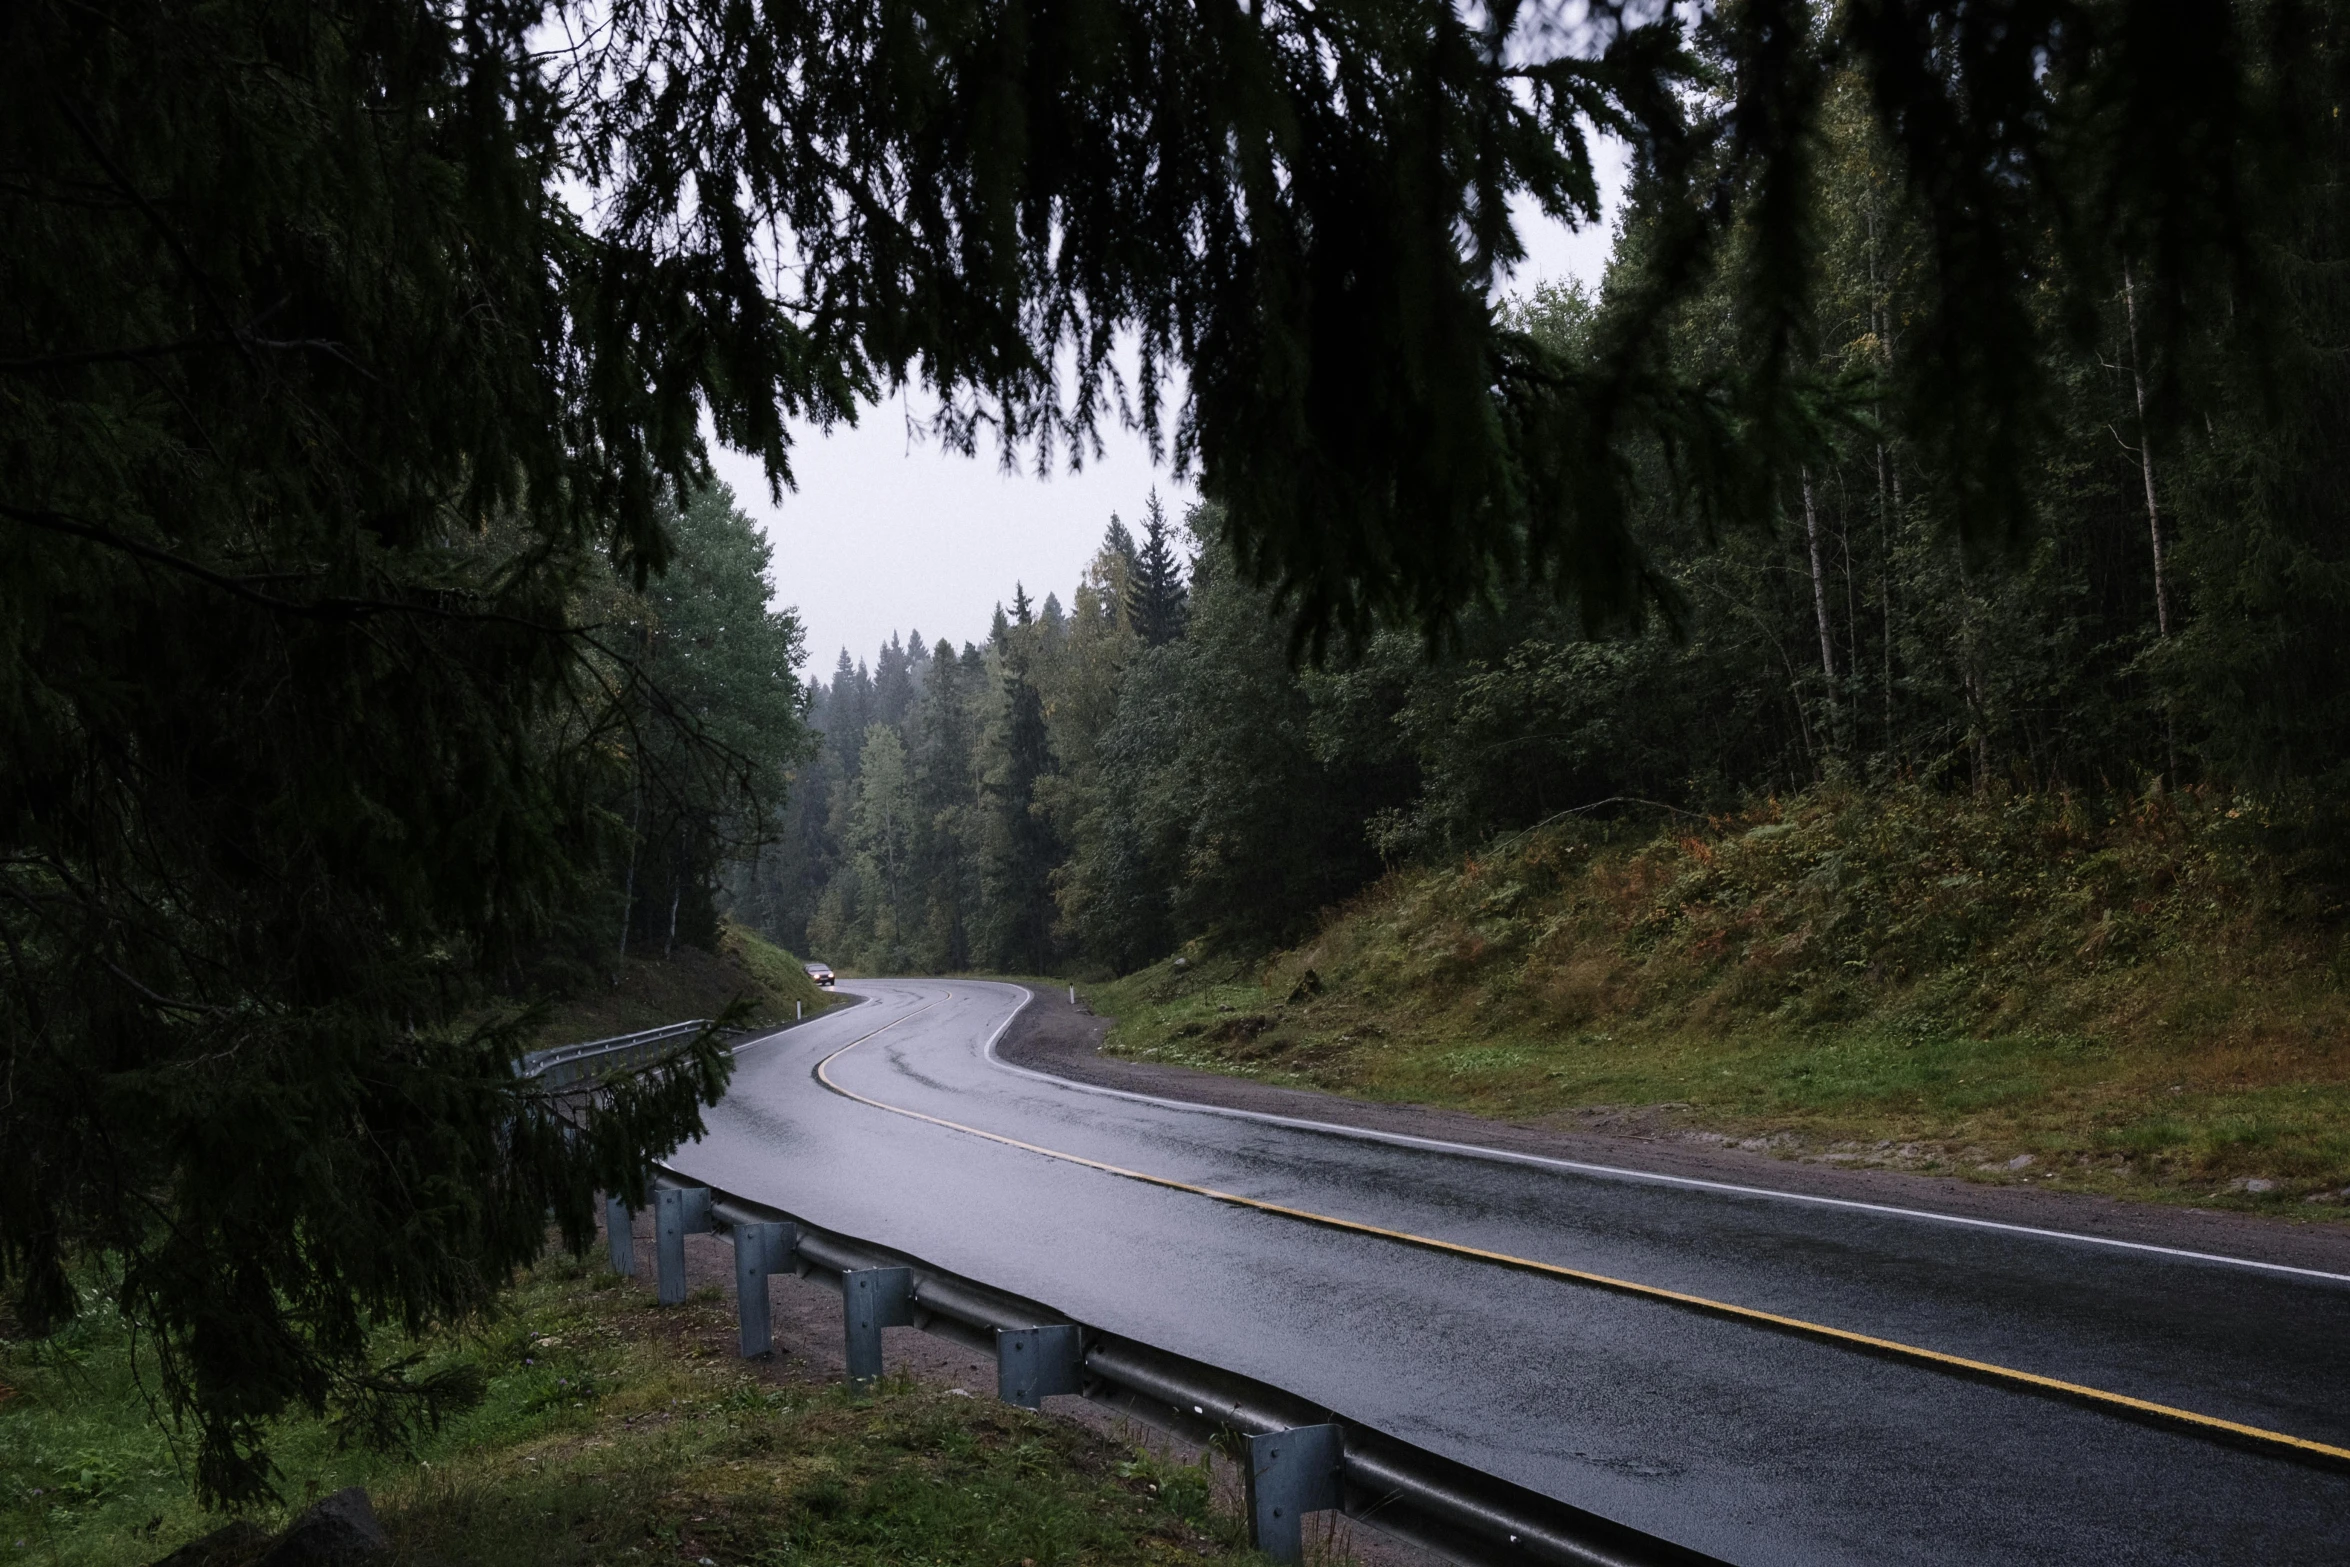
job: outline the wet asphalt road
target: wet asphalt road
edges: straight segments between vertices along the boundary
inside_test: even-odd
[[[1052,1305],[1088,1322],[1277,1384],[1375,1426],[1581,1506],[1738,1563],[2350,1563],[2350,1477],[2115,1415],[1653,1302],[1264,1214],[1091,1170],[854,1102],[813,1079],[816,1062],[880,1027],[829,1069],[853,1093],[1051,1148],[1188,1182],[1781,1313],[2350,1447],[2350,1283],[1867,1211],[1475,1158],[1122,1098],[1007,1068],[984,1050],[1024,997],[1010,985],[913,980],[860,982],[864,1002],[738,1052],[737,1074],[704,1139],[670,1161],[695,1177]]]

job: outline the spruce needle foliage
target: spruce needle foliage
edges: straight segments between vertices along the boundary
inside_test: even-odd
[[[161,1411],[194,1427],[194,1478],[208,1498],[239,1503],[267,1494],[269,1422],[289,1409],[339,1413],[363,1436],[443,1413],[467,1391],[371,1356],[377,1324],[418,1332],[486,1310],[513,1269],[541,1251],[549,1209],[576,1242],[592,1231],[591,1194],[634,1187],[647,1155],[689,1135],[725,1078],[714,1040],[613,1091],[580,1137],[514,1070],[532,1018],[486,1008],[493,990],[600,907],[621,797],[660,715],[638,662],[579,613],[619,569],[639,581],[667,559],[656,475],[692,477],[691,423],[665,434],[642,376],[618,376],[587,345],[608,302],[595,244],[553,194],[564,108],[525,50],[520,12],[238,4],[10,8],[0,35],[0,523],[9,557],[0,595],[0,1273],[22,1330],[50,1332],[81,1306],[70,1280],[91,1259],[144,1339]]]
[[[2025,532],[2056,340],[2085,332],[2129,264],[2153,365],[2149,430],[2175,427],[2198,362],[2259,363],[2272,233],[2329,155],[2338,22],[2297,0],[1882,0],[1458,7],[1449,0],[816,0],[329,0],[36,0],[0,10],[0,1139],[0,1272],[28,1329],[64,1318],[72,1258],[104,1253],[160,1362],[164,1402],[199,1427],[201,1486],[233,1501],[267,1489],[266,1423],[283,1409],[446,1403],[365,1357],[369,1324],[423,1325],[484,1309],[553,1210],[576,1239],[595,1185],[627,1187],[647,1152],[688,1134],[724,1071],[708,1043],[613,1099],[575,1141],[510,1073],[525,1028],[479,1021],[486,995],[589,927],[668,941],[714,919],[712,864],[759,833],[770,766],[662,683],[736,660],[667,643],[660,592],[606,627],[612,572],[641,592],[667,567],[713,433],[789,485],[791,421],[828,427],[912,381],[939,392],[946,439],[1043,466],[1093,456],[1104,420],[1128,421],[1204,477],[1219,569],[1291,618],[1290,654],[1404,625],[1440,639],[1529,581],[1595,623],[1673,600],[1633,532],[1643,489],[1675,492],[1711,520],[1762,520],[1860,403],[1813,367],[1813,183],[1828,80],[1857,75],[1923,247],[1911,333],[1883,408],[1944,475],[1951,524],[1972,539]],[[968,653],[951,680],[1003,695],[984,777],[906,759],[921,834],[985,815],[988,854],[940,866],[925,941],[961,960],[967,896],[999,953],[1049,954],[1050,724],[1038,687]],[[1512,204],[1596,220],[1595,135],[1630,148],[1637,242],[1587,334],[1568,344],[1514,326],[1492,296],[1521,249]],[[1717,303],[1741,348],[1692,370],[1673,335]]]

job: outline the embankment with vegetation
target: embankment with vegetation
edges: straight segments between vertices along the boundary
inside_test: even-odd
[[[313,1497],[351,1484],[368,1487],[400,1562],[515,1567],[596,1562],[1069,1563],[1259,1560],[1240,1546],[1237,1521],[1212,1511],[1207,1472],[1155,1460],[1063,1421],[897,1379],[863,1391],[799,1380],[734,1359],[732,1307],[708,1289],[676,1308],[656,1308],[642,1284],[557,1258],[524,1275],[496,1322],[475,1332],[438,1334],[421,1346],[421,1372],[454,1373],[480,1390],[480,1401],[394,1453],[353,1442],[350,1427],[296,1417],[277,1424],[270,1439],[283,1503],[246,1514],[257,1530],[276,1527]],[[0,1321],[0,1560],[97,1567],[150,1563],[223,1524],[194,1503],[180,1450],[148,1412],[152,1379],[135,1375],[131,1335],[117,1314],[94,1308],[47,1341],[28,1341]]]
[[[2290,798],[2350,782],[2350,354],[2350,7],[2202,6],[2184,31],[2144,6],[2035,5],[1903,28],[1873,6],[1675,7],[1562,28],[1479,27],[1412,0],[1329,7],[1043,6],[1013,68],[992,21],[925,33],[921,92],[874,91],[860,7],[645,6],[575,48],[538,48],[551,5],[209,3],[10,7],[0,105],[0,368],[0,1299],[28,1336],[112,1310],[156,1344],[159,1397],[191,1418],[199,1488],[227,1503],[265,1494],[270,1422],[299,1403],[422,1413],[362,1326],[477,1319],[539,1251],[545,1214],[580,1234],[601,1191],[695,1131],[712,1067],[661,1074],[573,1139],[510,1066],[539,1037],[473,1022],[655,947],[712,947],[720,914],[847,966],[1129,973],[1194,943],[1231,953],[1292,946],[1396,863],[1435,865],[1564,810],[1632,794],[1707,813],[1836,778],[1919,778],[1951,793],[2165,780]],[[1114,418],[1195,475],[1212,504],[1111,527],[1064,602],[1006,581],[1006,613],[961,647],[899,636],[813,690],[793,600],[828,587],[713,485],[712,439],[758,460],[780,503],[797,428],[834,429],[901,392],[932,407],[945,445],[1081,466]],[[1962,1040],[2135,1038],[2059,1008],[1900,1010],[1911,981],[1809,981],[1820,1019],[1738,1023],[1730,1038],[1859,1040],[1880,1009]],[[1597,287],[1533,287],[1512,214],[1534,208],[1617,236]],[[1671,985],[1625,1015],[1700,1054],[1722,1049]],[[927,607],[921,546],[866,543],[873,577]],[[1592,125],[1642,147],[1643,177],[1602,201]],[[1510,946],[1454,969],[1505,1016]],[[1470,1051],[1517,1038],[1444,999]],[[1502,933],[1466,872],[1457,922]],[[776,213],[805,244],[775,266]]]
[[[834,997],[810,980],[797,957],[736,922],[721,920],[710,948],[679,944],[669,951],[620,958],[616,975],[583,978],[553,1005],[540,1037],[550,1045],[581,1042],[690,1019],[716,1017],[737,1000],[748,1004],[747,1027],[792,1022],[799,1007],[811,1011],[833,1004]]]
[[[1792,1155],[2342,1219],[2350,1208],[2350,953],[2341,890],[2274,817],[2216,795],[2152,795],[2112,804],[2053,794],[1983,798],[1827,787],[1664,828],[1564,821],[1517,834],[1445,866],[1397,872],[1330,916],[1312,939],[1263,961],[1191,953],[1090,991],[1094,1006],[1115,1018],[1113,1052],[1481,1114],[1732,1140]]]

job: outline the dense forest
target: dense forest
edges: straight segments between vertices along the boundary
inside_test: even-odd
[[[198,1490],[217,1501],[267,1496],[269,1422],[299,1407],[387,1434],[450,1403],[380,1332],[477,1319],[556,1221],[574,1246],[723,1090],[729,1060],[709,1035],[622,1085],[576,1138],[516,1067],[555,995],[712,934],[728,905],[803,949],[873,967],[1126,969],[1183,943],[1277,941],[1393,863],[1458,853],[1549,814],[1688,810],[1828,778],[1942,791],[2220,789],[2257,794],[2331,844],[2345,761],[2343,14],[2298,0],[1536,5],[719,4],[98,0],[0,9],[0,1288],[13,1329],[42,1337],[104,1297],[153,1350],[160,1407],[193,1426]],[[712,481],[711,442],[753,456],[787,505],[796,443],[912,391],[932,400],[943,445],[1047,469],[1091,456],[1113,420],[1195,478],[1213,506],[1118,534],[1039,603],[1013,582],[1002,625],[946,651],[918,636],[804,687],[789,603],[804,590]],[[1595,149],[1612,140],[1631,170],[1619,247],[1600,288],[1504,301],[1526,213],[1581,226],[1603,216]]]
[[[1938,791],[2130,794],[2172,786],[2256,793],[2329,840],[2350,746],[2345,723],[2350,372],[2341,179],[2312,187],[2288,247],[2264,258],[2286,310],[2254,362],[2187,330],[2153,331],[2127,264],[2103,310],[2067,324],[2039,370],[2048,395],[2009,474],[2032,522],[2007,537],[1969,536],[1945,454],[1905,437],[1883,402],[1913,367],[1907,331],[1932,244],[1845,84],[1831,91],[1817,173],[1818,312],[1807,326],[1814,444],[1759,522],[1715,519],[1682,502],[1672,451],[1653,443],[1632,456],[1651,591],[1644,614],[1597,615],[1539,582],[1496,580],[1441,636],[1397,627],[1302,658],[1283,602],[1241,572],[1212,503],[1175,525],[1151,498],[1138,537],[1116,518],[1066,600],[1017,585],[983,640],[927,645],[919,632],[839,665],[811,693],[821,750],[794,774],[781,840],[729,874],[737,906],[787,945],[871,970],[1127,971],[1192,940],[1248,949],[1289,937],[1391,864],[1445,856],[1562,813],[1699,814],[1819,782],[1913,782]],[[1511,307],[1513,327],[1567,359],[1585,353],[1651,231],[1634,209],[1603,288],[1545,287]],[[1741,351],[1724,298],[1703,294],[1682,308],[1670,341],[1685,380],[1701,385]]]

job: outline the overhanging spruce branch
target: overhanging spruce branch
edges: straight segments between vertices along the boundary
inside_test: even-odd
[[[380,615],[420,617],[455,623],[500,624],[552,637],[577,638],[597,628],[542,621],[495,610],[460,609],[431,603],[331,594],[306,602],[265,593],[251,585],[257,581],[287,581],[285,574],[230,576],[181,555],[56,511],[0,502],[0,514],[26,525],[76,537],[170,569],[270,611],[315,620],[347,621]],[[434,588],[439,593],[465,593],[464,589]]]
[[[236,321],[219,294],[214,280],[199,266],[181,236],[110,154],[83,112],[61,93],[53,98],[56,107],[116,188],[141,212],[196,290],[221,322],[222,330],[234,339],[236,335]]]

